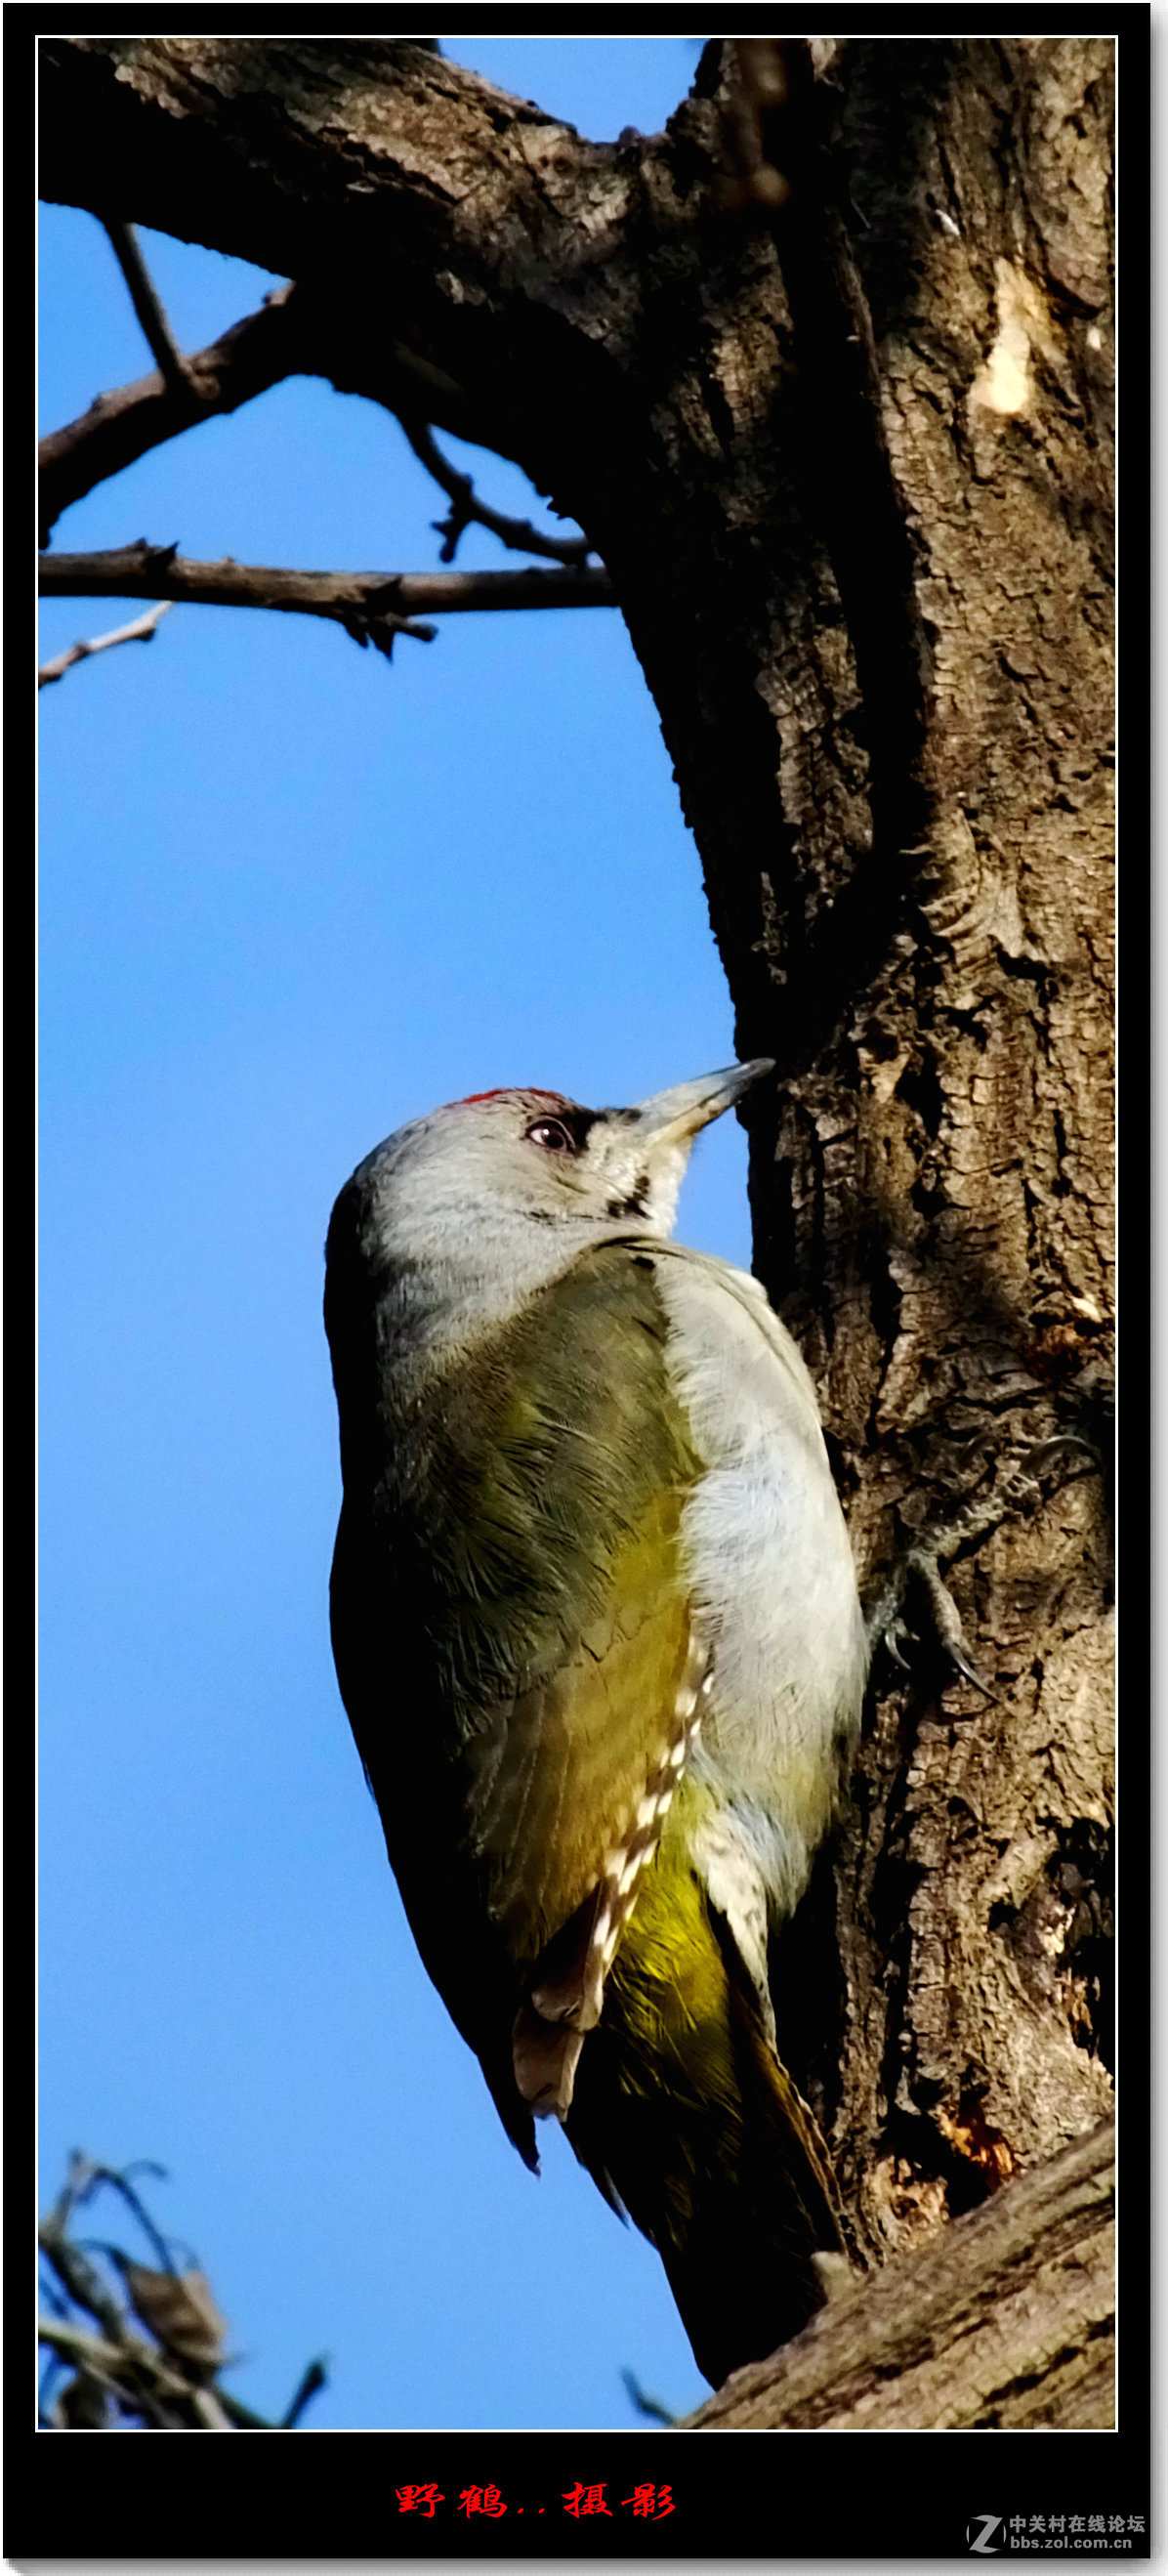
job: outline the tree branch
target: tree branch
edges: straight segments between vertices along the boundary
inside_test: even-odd
[[[480,266],[487,234],[507,228],[512,256],[522,259],[525,243],[562,251],[561,199],[590,198],[594,232],[615,158],[611,146],[591,144],[531,102],[509,97],[488,81],[420,47],[384,41],[285,39],[274,79],[272,47],[222,38],[49,37],[40,47],[40,187],[43,197],[105,213],[114,204],[135,221],[240,255],[285,276],[351,275],[350,258],[362,250],[361,292],[386,278],[386,208],[409,228],[409,266],[427,267],[435,249],[460,250]],[[622,206],[631,191],[626,175],[616,185]]]
[[[417,621],[417,612],[428,610],[444,613],[508,609],[601,607],[615,605],[612,583],[604,569],[463,573],[398,574],[296,571],[285,568],[241,565],[229,558],[209,563],[184,560],[172,549],[140,542],[130,547],[86,554],[41,556],[37,567],[41,596],[133,596],[311,614],[341,624],[354,639],[389,653],[397,633],[432,641],[437,630]]]
[[[479,524],[496,535],[507,549],[540,555],[563,565],[583,566],[591,550],[587,538],[556,539],[541,532],[529,521],[507,516],[476,498],[472,478],[459,472],[442,454],[429,428],[401,416],[401,425],[414,454],[452,500],[452,509],[444,521],[432,523],[444,540],[440,560],[445,564],[453,563],[460,537],[468,525]]]
[[[202,422],[229,414],[294,374],[319,375],[333,382],[338,391],[360,391],[398,417],[417,454],[458,506],[474,486],[440,455],[428,430],[417,426],[420,406],[456,434],[474,440],[485,435],[481,418],[457,383],[398,340],[382,345],[375,368],[346,362],[334,321],[327,332],[318,322],[306,291],[288,283],[266,298],[263,308],[244,317],[217,341],[183,360],[183,377],[171,381],[160,371],[99,395],[84,414],[43,438],[38,449],[39,545],[47,548],[54,523],[68,507],[151,451]],[[586,540],[556,540],[475,500],[471,510],[462,509],[462,525],[472,518],[491,528],[506,544],[567,564],[582,563],[590,550]]]
[[[590,362],[600,346],[594,323],[641,275],[623,230],[642,196],[632,156],[586,141],[533,105],[416,46],[355,39],[283,41],[275,79],[269,47],[218,38],[44,38],[40,49],[41,189],[46,198],[102,212],[115,202],[135,221],[253,260],[314,294],[318,368],[339,387],[401,408],[412,386],[412,414],[530,465],[549,441],[593,454],[585,405],[565,380],[572,353]],[[497,323],[508,317],[508,363],[500,367]]]
[[[181,434],[200,421],[231,413],[289,375],[307,370],[299,308],[291,285],[276,291],[262,309],[243,318],[220,339],[185,361],[182,379],[170,380],[159,370],[119,389],[101,394],[85,414],[44,438],[39,447],[40,544],[47,545],[52,526],[67,507],[162,443]]]
[[[816,2430],[1110,2429],[1114,2422],[1114,2123],[1112,2119],[942,2229],[919,2253],[892,2262],[870,2283],[821,2309],[804,2331],[770,2360],[736,2373],[689,2421],[688,2429],[793,2429]]]
[[[211,2393],[196,2389],[157,2352],[125,2331],[116,2339],[96,2335],[69,2323],[41,2318],[38,2322],[38,2340],[63,2359],[85,2369],[113,2394],[125,2398],[128,2371],[141,2383],[143,2391],[178,2407],[184,2415],[189,2414],[200,2397],[206,2398]],[[216,2429],[223,2429],[226,2418],[215,2405]]]
[[[306,2368],[285,2414],[276,2429],[292,2430],[298,2427],[300,2419],[314,2395],[328,2384],[327,2373],[323,2359],[317,2357]]]
[[[68,2209],[63,2200],[51,2215],[40,2223],[37,2243],[58,2275],[70,2299],[93,2316],[111,2341],[117,2342],[123,2333],[124,2320],[121,2308],[86,2255],[68,2237],[66,2231]]]
[[[141,251],[134,226],[119,219],[104,217],[103,223],[129,292],[135,313],[156,363],[168,386],[173,389],[187,382],[187,364],[173,338],[168,319]]]
[[[161,618],[169,612],[172,602],[164,599],[137,620],[95,638],[79,641],[53,659],[38,667],[37,678],[38,689],[62,678],[66,672],[78,662],[116,646],[136,640],[152,641]]]
[[[73,2304],[95,2318],[99,2332],[76,2322],[49,2282],[42,2280],[42,2293],[55,2313],[39,2317],[39,2340],[56,2358],[42,2382],[42,2393],[57,2364],[72,2367],[74,2375],[59,2397],[50,2422],[58,2429],[109,2429],[109,2399],[120,2414],[159,2429],[295,2429],[312,2397],[327,2384],[327,2369],[319,2356],[309,2364],[279,2425],[260,2416],[221,2385],[218,2374],[225,2327],[206,2278],[192,2268],[180,2276],[171,2269],[169,2247],[129,2179],[141,2164],[120,2171],[74,2153],[64,2187],[51,2213],[39,2224],[38,2241]],[[156,2341],[145,2345],[87,2254],[67,2233],[73,2210],[92,2198],[99,2186],[117,2190],[135,2216],[163,2268],[149,2271],[112,2245],[101,2248],[120,2273],[138,2315]],[[150,2162],[144,2169],[161,2174]]]

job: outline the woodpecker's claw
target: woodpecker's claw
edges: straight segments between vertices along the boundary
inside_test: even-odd
[[[996,1693],[983,1681],[970,1660],[958,1609],[940,1575],[936,1557],[930,1549],[911,1549],[898,1565],[868,1619],[869,1650],[882,1643],[893,1661],[903,1670],[911,1669],[901,1649],[901,1641],[911,1635],[930,1635],[956,1673],[995,1704],[1001,1704]],[[903,1615],[910,1594],[915,1594],[918,1614],[911,1623]]]
[[[990,1701],[998,1705],[1002,1704],[998,1696],[981,1678],[963,1650],[948,1645],[946,1649],[950,1660],[961,1675]]]
[[[903,1618],[897,1617],[885,1633],[882,1641],[886,1651],[892,1660],[906,1673],[911,1672],[911,1665],[907,1657],[902,1653],[900,1640],[909,1634]]]
[[[969,1659],[958,1609],[941,1577],[935,1555],[919,1549],[910,1556],[910,1566],[927,1599],[933,1628],[937,1641],[956,1670],[988,1698],[993,1701],[997,1696],[982,1680]]]

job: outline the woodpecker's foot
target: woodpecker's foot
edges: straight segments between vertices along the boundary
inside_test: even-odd
[[[976,1670],[970,1658],[956,1606],[940,1575],[937,1559],[990,1534],[1014,1514],[1028,1510],[1048,1492],[1047,1471],[1060,1465],[1070,1472],[1051,1480],[1049,1491],[1085,1473],[1099,1473],[1103,1463],[1098,1453],[1076,1434],[1063,1434],[1023,1447],[996,1478],[992,1492],[960,1503],[947,1527],[934,1526],[897,1562],[865,1617],[870,1659],[881,1644],[901,1670],[912,1669],[900,1648],[909,1637],[931,1640],[954,1670],[987,1698],[1002,1704]]]
[[[866,1622],[870,1658],[882,1644],[892,1660],[906,1672],[912,1668],[901,1647],[910,1637],[932,1642],[956,1672],[992,1702],[998,1695],[984,1682],[970,1659],[957,1606],[941,1577],[936,1553],[928,1547],[915,1547],[900,1559],[868,1614]]]

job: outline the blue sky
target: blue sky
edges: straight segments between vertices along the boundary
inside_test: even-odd
[[[152,2206],[207,2269],[241,2357],[230,2382],[258,2410],[280,2412],[309,2356],[329,2352],[333,2379],[310,2420],[325,2427],[631,2427],[621,2365],[678,2411],[704,2393],[655,2255],[609,2213],[558,2134],[543,2130],[543,2178],[526,2174],[414,1953],[333,1679],[326,1592],[339,1489],[334,1409],[320,1313],[323,1235],[337,1188],[377,1139],[438,1101],[515,1080],[562,1088],[589,1102],[628,1100],[733,1058],[732,1014],[655,713],[616,612],[448,619],[434,645],[399,644],[392,667],[317,621],[184,607],[166,617],[156,638],[80,665],[40,701],[41,2179],[48,2199],[75,2144],[110,2163],[154,2156],[171,2171]],[[189,555],[392,571],[434,565],[442,502],[387,414],[298,382],[144,460],[58,523],[59,549],[174,540]],[[443,40],[446,52],[599,136],[661,125],[694,76],[696,42],[667,38]],[[150,364],[104,233],[90,217],[43,210],[42,425],[54,427]],[[257,304],[269,279],[240,262],[143,234],[178,339],[195,348]],[[731,1118],[700,1141],[678,1231],[736,1261],[749,1261],[744,1138]],[[115,603],[62,600],[43,610],[42,657],[133,614]],[[538,516],[538,501],[513,469],[453,443],[498,504]],[[514,562],[472,530],[460,564]]]

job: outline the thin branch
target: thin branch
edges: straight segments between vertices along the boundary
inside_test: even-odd
[[[453,507],[445,520],[432,523],[444,540],[440,559],[445,565],[454,561],[459,541],[467,525],[480,524],[498,537],[506,548],[542,556],[562,565],[583,567],[592,551],[586,538],[560,539],[546,535],[531,523],[499,512],[476,497],[472,477],[459,472],[441,452],[429,427],[400,415],[403,430],[415,455],[450,498]]]
[[[129,2179],[141,2170],[162,2176],[159,2165],[138,2162],[120,2172],[74,2152],[59,2199],[38,2230],[39,2245],[65,2287],[70,2302],[96,2319],[98,2331],[73,2320],[51,2281],[42,2280],[42,2293],[54,2314],[38,2318],[39,2339],[53,2357],[41,2380],[40,2421],[56,2429],[103,2429],[101,2397],[108,2394],[122,2414],[161,2429],[262,2430],[292,2429],[328,2378],[325,2363],[318,2357],[307,2366],[284,2420],[278,2425],[259,2415],[220,2384],[218,2373],[224,2327],[207,2280],[192,2267],[180,2276],[172,2270],[169,2247]],[[71,2215],[103,2185],[119,2191],[166,2267],[160,2272],[148,2271],[111,2245],[102,2249],[122,2274],[136,2310],[156,2342],[145,2344],[79,2244],[67,2234]],[[54,2373],[65,2368],[73,2372],[50,2417],[46,2407]]]
[[[422,409],[457,435],[490,443],[491,423],[453,380],[403,343],[387,341],[371,374],[346,362],[344,333],[337,340],[336,317],[313,306],[306,289],[290,283],[272,291],[257,311],[244,317],[217,341],[183,360],[181,378],[170,378],[160,369],[125,386],[99,394],[86,412],[39,442],[39,545],[47,547],[53,526],[65,509],[154,449],[205,421],[229,414],[296,373],[322,376],[343,392],[359,390],[380,405],[416,425]],[[546,540],[527,551],[548,551],[556,541]]]
[[[58,680],[78,662],[115,646],[137,640],[151,642],[161,618],[168,613],[174,602],[163,599],[141,617],[124,626],[91,639],[79,641],[52,660],[38,667],[37,678],[38,689]]]
[[[303,2414],[312,2398],[328,2384],[328,2372],[324,2359],[318,2356],[307,2367],[286,2412],[277,2429],[296,2429]]]
[[[194,2413],[198,2429],[276,2430],[293,2428],[295,2418],[276,2426],[221,2387],[199,2389],[172,2367],[164,2356],[128,2333],[113,2339],[93,2335],[88,2329],[50,2319],[38,2319],[38,2342],[52,2350],[60,2363],[88,2373],[113,2395],[124,2411],[132,2409],[173,2425],[174,2418],[160,2415],[162,2405],[176,2410],[184,2423]],[[298,2413],[327,2381],[319,2362],[308,2369],[294,2403]]]
[[[39,2292],[57,2317],[66,2318],[69,2313],[69,2302],[55,2283],[47,2274],[42,2274],[39,2283]]]
[[[38,2318],[38,2343],[51,2349],[62,2361],[85,2367],[113,2380],[124,2371],[129,2360],[161,2394],[189,2399],[192,2384],[181,2377],[159,2352],[133,2336],[95,2335],[91,2330],[66,2321]]]
[[[65,2220],[59,2203],[57,2210],[40,2223],[37,2242],[56,2272],[71,2300],[95,2318],[106,2336],[116,2344],[125,2334],[125,2316],[119,2304],[87,2257],[65,2234]]]
[[[59,2397],[53,2417],[46,2419],[52,2429],[73,2428],[60,2419],[70,2391],[85,2381],[112,2397],[119,2411],[141,2414],[156,2429],[182,2429],[182,2418],[166,2411],[159,2401],[151,2357],[144,2346],[134,2355],[124,2346],[105,2342],[82,2328],[50,2326],[43,2318],[38,2321],[38,2342],[51,2348],[54,2357],[41,2385],[46,2392],[54,2372],[73,2364],[76,2375]]]
[[[627,2367],[622,2367],[621,2377],[630,2401],[644,2418],[668,2428],[674,2428],[679,2421],[664,2405],[645,2390],[633,2371]]]
[[[200,2389],[174,2369],[165,2356],[126,2331],[114,2338],[97,2335],[70,2322],[38,2318],[38,2342],[53,2351],[59,2364],[88,2372],[124,2406],[151,2412],[150,2400],[161,2401],[201,2416],[200,2429],[282,2430],[294,2429],[307,2403],[328,2381],[321,2362],[313,2362],[306,2371],[286,2419],[276,2426],[221,2387]]]
[[[613,606],[616,601],[610,577],[602,567],[507,572],[402,574],[297,571],[282,567],[244,566],[228,557],[211,563],[182,560],[173,547],[156,547],[143,540],[128,547],[87,554],[41,556],[37,568],[41,596],[161,596],[173,600],[309,614],[339,623],[356,640],[389,654],[398,633],[429,642],[437,630],[418,621],[416,613]]]
[[[61,2357],[50,2351],[40,2377],[38,2389],[38,2421],[45,2426],[50,2423],[49,2400],[52,2389],[66,2366]]]
[[[167,2180],[165,2169],[150,2160],[141,2160],[124,2171],[99,2165],[95,2168],[93,2185],[103,2182],[118,2192],[137,2220],[164,2270],[173,2272],[174,2265],[171,2251],[130,2180],[132,2171],[145,2171],[158,2179]],[[161,602],[153,614],[159,618],[173,603]]]
[[[230,2421],[219,2392],[196,2388],[170,2365],[165,2358],[128,2333],[115,2340],[95,2336],[86,2329],[42,2319],[38,2320],[38,2341],[52,2349],[59,2359],[73,2363],[112,2395],[122,2409],[154,2415],[158,2404],[165,2410],[162,2421],[169,2426],[188,2424],[193,2415],[197,2429],[226,2430]]]
[[[163,378],[172,390],[189,383],[187,363],[173,338],[167,316],[145,262],[134,226],[124,220],[103,217],[102,221],[126,283],[137,319]]]
[[[94,2189],[99,2170],[92,2160],[78,2150],[73,2150],[70,2155],[64,2184],[48,2225],[63,2233],[75,2206],[84,2201]]]
[[[39,542],[46,546],[54,523],[67,507],[150,451],[201,421],[228,414],[307,365],[298,306],[292,285],[275,290],[260,310],[242,319],[220,339],[184,361],[182,378],[170,381],[161,370],[97,398],[86,413],[43,439],[39,449]]]
[[[210,2388],[200,2387],[192,2391],[192,2408],[201,2429],[222,2430],[230,2428],[230,2419],[216,2391]]]

